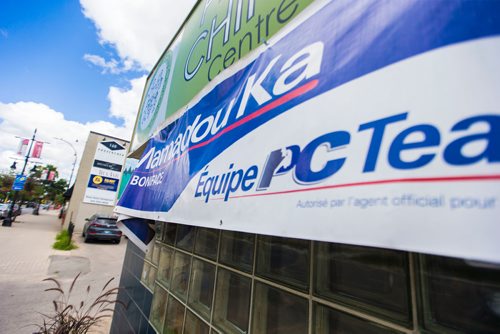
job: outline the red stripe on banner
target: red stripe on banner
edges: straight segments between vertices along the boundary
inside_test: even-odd
[[[238,121],[225,128],[214,136],[207,140],[192,146],[176,158],[170,160],[165,164],[171,163],[181,158],[189,152],[189,151],[200,148],[209,144],[223,135],[256,118],[304,94],[315,88],[318,84],[320,80],[315,79],[295,89],[261,108]],[[164,168],[164,166],[145,171],[136,171],[133,173],[150,174]]]
[[[476,175],[474,176],[461,176],[439,177],[406,178],[372,181],[349,183],[334,185],[298,189],[256,194],[234,196],[228,197],[231,199],[251,197],[266,196],[302,192],[313,191],[331,189],[373,185],[397,183],[417,183],[440,182],[452,182],[475,181],[500,181],[500,175]],[[214,198],[211,200],[222,200],[225,198]]]
[[[261,108],[238,121],[225,128],[217,134],[211,138],[205,141],[191,147],[187,150],[189,151],[205,146],[225,134],[250,121],[290,101],[295,98],[300,96],[315,88],[320,80],[315,79],[297,88],[285,95],[268,104]]]

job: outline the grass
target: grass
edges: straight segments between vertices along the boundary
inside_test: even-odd
[[[34,334],[85,334],[99,326],[102,319],[111,317],[113,313],[115,304],[119,304],[126,309],[126,305],[121,301],[117,299],[119,288],[106,289],[113,280],[113,277],[106,283],[95,299],[90,296],[91,287],[89,284],[86,290],[87,294],[79,303],[74,303],[71,294],[80,274],[78,274],[71,284],[69,290],[65,291],[61,283],[57,280],[53,278],[48,278],[42,281],[54,283],[54,287],[45,289],[45,291],[53,291],[58,292],[58,296],[53,300],[54,311],[49,314],[42,314],[42,319],[40,323],[32,325],[36,326],[37,330]]]
[[[70,238],[70,236],[67,230],[62,230],[64,231],[59,232],[56,237],[56,240],[52,247],[57,250],[70,250],[78,248]]]

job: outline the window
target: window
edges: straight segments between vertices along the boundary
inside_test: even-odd
[[[195,316],[192,312],[188,311],[186,317],[185,327],[184,330],[184,334],[208,334],[209,332],[209,326],[205,323],[199,318]]]
[[[187,255],[177,251],[174,255],[174,262],[173,273],[171,282],[171,286],[172,292],[184,301],[186,300],[186,296],[189,279],[191,257]]]
[[[163,233],[163,241],[168,244],[173,245],[174,245],[176,236],[177,228],[177,224],[171,223],[165,223],[165,225]]]
[[[167,298],[168,296],[167,291],[162,288],[158,285],[155,285],[153,298],[150,315],[150,320],[154,327],[160,332],[163,330],[163,323],[165,315],[167,303]]]
[[[176,242],[176,247],[183,249],[190,252],[193,250],[194,240],[195,230],[196,228],[192,226],[186,225],[178,225],[177,229]]]
[[[247,272],[252,272],[253,264],[254,243],[255,235],[240,232],[226,231],[222,231],[220,262]]]
[[[211,334],[291,334],[349,334],[353,333],[372,334],[412,332],[430,334],[462,334],[471,333],[500,334],[500,264],[480,263],[466,260],[424,255],[385,249],[268,236],[179,225],[169,223],[164,225],[162,237],[143,263],[138,255],[125,261],[139,271],[144,264],[141,280],[154,294],[149,320],[157,330],[164,333]],[[415,284],[416,298],[412,298],[411,282]],[[420,321],[413,322],[415,315]]]
[[[202,228],[198,228],[196,233],[195,252],[197,254],[215,261],[217,257],[217,253],[219,236],[219,230],[214,229]]]
[[[263,236],[259,236],[257,248],[257,263],[256,274],[297,288],[304,291],[308,291],[309,285],[310,251],[310,242],[306,240]]]
[[[225,333],[245,333],[248,329],[248,320],[250,300],[251,290],[251,280],[248,278],[221,268],[218,273],[216,292],[216,297],[214,315],[214,322],[219,329]]]
[[[409,274],[408,257],[407,253],[391,250],[318,242],[316,246],[315,257],[316,261],[315,270],[315,283],[314,292],[318,296],[355,307],[359,307],[365,311],[391,319],[407,326],[411,325]]]
[[[165,223],[157,221],[156,223],[155,221],[155,239],[159,241],[161,241],[163,237],[163,231],[165,224]]]
[[[215,266],[206,262],[197,259],[193,259],[193,266],[191,274],[191,279],[189,295],[189,305],[202,314],[208,321],[210,318],[210,312],[212,305],[213,292],[215,279]]]
[[[153,247],[152,252],[151,262],[155,265],[157,266],[159,262],[160,253],[162,246],[161,248],[161,244],[157,243],[154,243]]]
[[[146,286],[151,290],[155,289],[154,288],[155,281],[157,274],[157,268],[151,266],[149,271],[146,283]]]
[[[145,285],[147,285],[150,269],[152,268],[150,264],[146,262],[145,261],[144,266],[142,271],[141,280]]]
[[[173,263],[173,252],[170,248],[166,247],[162,247],[160,254],[158,273],[158,280],[164,285],[168,287],[170,286],[171,275],[172,271]]]
[[[358,333],[367,334],[382,334],[399,333],[399,332],[366,320],[335,310],[319,304],[314,304],[314,334],[331,334],[329,333],[344,334]]]
[[[500,265],[476,262],[436,256],[422,256],[422,286],[425,324],[426,328],[436,333],[500,333]]]
[[[256,282],[255,286],[253,310],[252,333],[257,334],[303,334],[308,332],[308,312],[309,304],[308,300],[275,288],[259,282]]]
[[[181,303],[171,296],[168,299],[166,316],[165,320],[163,333],[168,334],[181,334],[183,326],[184,319],[184,315],[185,307]]]

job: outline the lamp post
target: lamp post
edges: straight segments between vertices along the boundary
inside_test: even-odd
[[[59,138],[55,137],[55,139],[62,141],[69,145],[73,150],[74,155],[74,159],[71,172],[69,182],[68,181],[67,191],[70,188],[73,175],[75,167],[77,160],[77,152],[74,146],[68,141],[62,138]],[[61,223],[63,226],[65,219],[65,214],[66,198],[63,203],[59,214],[59,218],[62,219]],[[78,140],[75,141],[78,142]]]
[[[70,188],[73,175],[75,167],[77,160],[77,152],[75,148],[72,143],[62,138],[59,138],[55,137],[55,139],[62,141],[69,145],[73,150],[74,154],[74,159],[70,176],[68,184],[68,189]]]
[[[14,193],[11,205],[10,206],[9,211],[7,216],[4,220],[2,224],[2,226],[11,226],[13,213],[15,207],[15,203],[17,199],[18,194],[18,190],[15,190]],[[30,145],[26,153],[24,164],[20,175],[24,175],[25,170],[31,153],[31,150],[35,141],[36,133],[37,133],[37,129],[35,129],[31,141]],[[15,168],[15,164],[13,164],[14,169]]]

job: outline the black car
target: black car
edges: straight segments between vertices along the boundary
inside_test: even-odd
[[[87,221],[84,226],[82,234],[86,243],[92,240],[103,240],[112,241],[116,243],[120,243],[121,239],[122,232],[118,228],[116,224],[116,218],[96,214],[91,217],[86,219]]]

